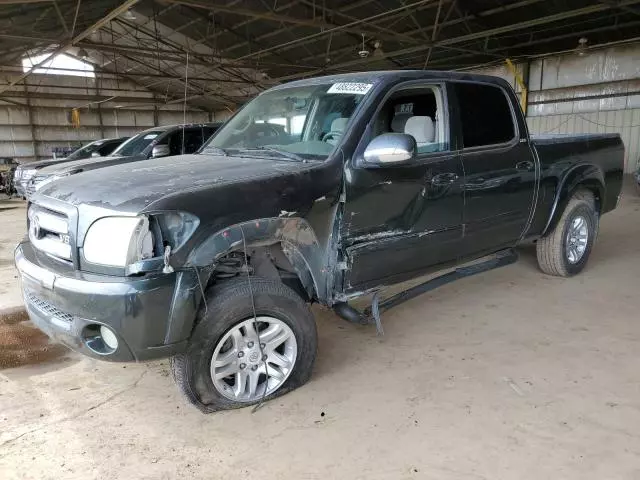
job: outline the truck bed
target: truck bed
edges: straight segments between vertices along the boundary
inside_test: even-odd
[[[542,233],[553,206],[558,188],[562,188],[561,180],[568,171],[575,171],[574,175],[580,175],[580,172],[596,170],[596,177],[600,178],[604,186],[602,194],[598,200],[601,214],[608,212],[616,206],[622,185],[624,166],[624,145],[619,134],[544,134],[546,135],[531,135],[531,142],[538,154],[541,166],[541,179],[535,219],[530,233],[534,235]],[[572,178],[570,173],[567,182]]]

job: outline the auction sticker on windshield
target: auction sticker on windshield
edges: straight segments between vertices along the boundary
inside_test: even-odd
[[[145,141],[146,140],[150,140],[155,138],[160,134],[155,133],[153,134],[148,134],[144,136]]]
[[[332,94],[350,94],[365,95],[371,88],[374,84],[362,83],[352,83],[344,82],[342,83],[335,83],[328,89],[327,93]]]

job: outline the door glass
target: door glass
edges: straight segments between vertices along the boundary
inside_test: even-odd
[[[182,148],[182,136],[183,130],[179,129],[169,134],[164,138],[159,141],[158,144],[168,144],[170,151],[169,155],[172,156],[176,155],[180,155]]]
[[[386,102],[375,120],[374,131],[375,136],[385,133],[404,133],[413,136],[416,141],[418,154],[445,151],[449,150],[448,129],[443,118],[444,104],[440,88],[436,86],[430,86],[426,87],[420,86],[400,90],[394,93]]]
[[[512,113],[506,96],[502,89],[492,85],[468,83],[453,83],[458,100],[463,140],[463,144],[465,148],[506,143],[514,138],[515,132]]]
[[[188,154],[195,153],[201,146],[203,142],[203,135],[202,128],[192,128],[184,130],[184,152],[182,153]]]

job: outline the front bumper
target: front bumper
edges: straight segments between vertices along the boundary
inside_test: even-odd
[[[49,336],[72,349],[91,357],[114,361],[139,361],[170,356],[184,351],[192,328],[200,298],[195,275],[188,272],[139,277],[116,277],[83,273],[73,270],[53,269],[48,260],[42,260],[29,242],[24,242],[15,249],[15,262],[21,277],[24,302],[30,319]],[[91,334],[101,325],[108,326],[115,334],[119,346],[111,352],[97,351],[92,347]]]

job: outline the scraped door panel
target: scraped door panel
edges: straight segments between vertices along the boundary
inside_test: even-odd
[[[419,158],[412,165],[374,169],[354,168],[347,171],[347,183],[345,211],[343,216],[342,237],[347,266],[344,279],[344,292],[366,289],[383,284],[392,284],[456,262],[462,236],[463,191],[462,186],[463,173],[460,159],[456,153],[446,152]]]

